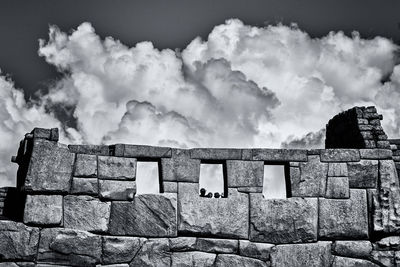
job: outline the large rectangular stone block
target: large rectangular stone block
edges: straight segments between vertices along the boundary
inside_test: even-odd
[[[74,176],[81,177],[97,177],[97,156],[95,155],[81,154],[77,154],[76,159],[74,172]]]
[[[271,161],[272,162],[276,161],[278,162],[299,161],[307,161],[307,150],[295,149],[253,149],[252,152],[253,160]]]
[[[99,178],[114,179],[135,180],[136,174],[136,168],[137,160],[133,158],[126,158],[106,156],[98,156],[98,174]]]
[[[110,221],[110,228],[109,232],[113,235],[144,236],[147,237],[173,237],[177,236],[177,199],[176,194],[170,193],[166,193],[158,195],[154,194],[140,195],[136,196],[133,202],[114,201],[112,205]]]
[[[171,157],[171,148],[167,147],[158,147],[142,145],[125,145],[124,150],[124,157],[137,158],[167,158]]]
[[[349,182],[350,188],[376,188],[378,176],[378,160],[361,160],[358,162],[352,162],[348,163],[348,168]]]
[[[23,220],[25,224],[46,225],[60,225],[62,221],[63,211],[62,203],[64,198],[60,195],[27,195],[24,212],[24,218]]]
[[[194,266],[199,267],[214,266],[216,255],[214,254],[202,252],[194,251],[192,252],[178,252],[172,253],[171,258],[171,267],[175,267]]]
[[[240,160],[242,156],[242,152],[241,149],[216,148],[195,148],[190,150],[190,152],[191,158],[195,159],[206,160],[226,160],[233,159]]]
[[[191,159],[190,154],[190,150],[176,149],[172,149],[172,158],[165,158],[161,159],[162,167],[162,175],[163,181],[191,182],[195,183],[199,181],[200,169],[200,160],[196,159]]]
[[[69,149],[71,153],[84,154],[100,155],[107,156],[109,155],[109,146],[105,145],[68,145],[68,149]]]
[[[227,172],[227,179],[228,187],[258,187],[258,186],[262,187],[263,185],[264,165],[264,161],[250,161],[230,160],[226,160]]]
[[[269,261],[270,259],[270,254],[272,250],[275,246],[274,244],[263,243],[251,242],[247,240],[239,240],[239,254],[243,256],[259,259],[263,261]]]
[[[179,223],[178,230],[185,234],[201,236],[208,236],[232,238],[237,238],[248,239],[248,228],[249,204],[248,195],[244,193],[240,193],[235,189],[229,189],[228,198],[209,198],[199,197],[198,184],[192,183],[179,183],[178,187],[179,207]]]
[[[73,177],[72,182],[71,194],[94,195],[98,196],[98,179],[96,178],[79,178]]]
[[[70,188],[70,181],[72,177],[73,164],[74,160],[74,154],[69,152],[69,150],[60,144],[42,139],[34,139],[33,149],[25,181],[25,189],[28,191],[40,191],[63,192],[68,192]]]
[[[390,149],[360,149],[360,153],[361,159],[388,159],[392,158],[393,153],[392,152]]]
[[[114,200],[131,200],[133,199],[135,194],[136,194],[136,181],[126,181],[106,180],[100,179],[99,182],[99,197],[103,199]]]
[[[326,162],[346,162],[359,161],[360,159],[360,155],[359,150],[355,149],[326,149],[321,151],[321,161]]]
[[[360,239],[364,239],[368,238],[368,224],[367,199],[366,190],[358,189],[350,189],[350,199],[320,199],[319,204],[319,236],[322,238],[336,239],[334,238]]]
[[[318,208],[318,202],[317,198],[301,198],[279,199],[264,199],[262,194],[256,194],[250,193],[250,233],[249,240],[251,241],[277,244],[284,243],[315,242],[317,238]]]
[[[146,241],[146,238],[134,237],[123,237],[107,236],[103,236],[103,244],[102,248],[103,254],[102,256],[104,264],[113,264],[131,262],[132,260],[139,251]]]

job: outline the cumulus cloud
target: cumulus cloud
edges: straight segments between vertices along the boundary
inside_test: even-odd
[[[48,40],[40,40],[39,55],[64,74],[63,78],[49,88],[49,93],[42,95],[38,103],[25,103],[21,91],[16,90],[10,81],[3,77],[1,86],[3,96],[1,101],[15,107],[13,111],[1,108],[0,112],[9,122],[2,135],[17,138],[35,126],[53,127],[62,126],[66,129],[64,140],[75,142],[100,144],[117,142],[184,147],[323,147],[323,129],[328,120],[337,113],[355,105],[377,105],[378,110],[384,114],[384,129],[394,137],[400,134],[398,102],[400,98],[400,68],[397,56],[398,46],[390,40],[381,37],[365,40],[356,33],[349,37],[340,32],[332,32],[321,38],[312,38],[295,25],[272,25],[265,27],[254,27],[243,24],[240,20],[231,19],[213,29],[206,40],[196,38],[180,52],[170,49],[158,50],[149,42],[141,42],[130,48],[112,37],[100,38],[90,23],[84,23],[68,35],[55,26],[50,27]],[[16,150],[17,144],[6,142],[3,150],[7,157],[1,158],[3,166],[8,166],[9,152]],[[74,121],[74,130],[65,125],[65,116]],[[59,110],[68,111],[59,116]]]

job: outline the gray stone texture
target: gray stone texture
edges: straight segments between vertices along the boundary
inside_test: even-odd
[[[328,164],[328,176],[339,177],[344,176],[348,176],[348,172],[347,163],[337,163],[333,162]]]
[[[355,241],[351,240],[349,241],[335,241],[333,245],[333,252],[338,255],[346,257],[357,258],[369,258],[371,254],[373,247],[370,241],[365,240]]]
[[[240,160],[242,156],[242,152],[241,149],[218,148],[195,148],[190,150],[190,155],[192,159],[209,160]]]
[[[348,163],[348,170],[349,182],[350,188],[375,188],[377,184],[378,174],[378,160],[362,160],[359,162],[352,162]]]
[[[108,180],[100,179],[99,182],[99,196],[101,199],[112,200],[132,200],[134,197],[136,193],[136,181],[126,181]]]
[[[179,183],[178,187],[179,207],[179,224],[178,231],[192,235],[205,235],[217,237],[236,238],[248,239],[248,227],[249,205],[248,195],[244,193],[240,193],[235,189],[229,189],[228,198],[203,198],[198,195],[198,184],[190,183]]]
[[[258,160],[276,162],[276,161],[280,162],[295,161],[307,161],[307,150],[295,149],[253,149],[252,153],[253,157],[253,160]]]
[[[399,265],[395,265],[395,252],[393,251],[374,251],[376,250],[372,251],[372,260],[378,263],[382,266],[395,266],[397,267]]]
[[[380,266],[368,260],[363,259],[345,258],[347,257],[334,256],[332,267],[376,267]]]
[[[27,195],[24,211],[24,216],[23,220],[25,224],[44,225],[59,225],[62,223],[63,213],[63,197],[60,195]]]
[[[192,251],[196,249],[196,245],[197,239],[196,237],[178,237],[174,238],[170,238],[169,241],[170,250],[174,252],[181,252],[188,251]]]
[[[275,245],[274,244],[262,243],[252,242],[245,240],[240,240],[239,243],[239,254],[247,257],[259,259],[263,261],[269,261],[270,259],[270,254],[272,250],[272,249]]]
[[[250,230],[249,241],[279,244],[277,243],[289,243],[312,242],[317,241],[318,207],[318,200],[315,198],[301,198],[279,199],[264,199],[261,194],[250,194]]]
[[[349,198],[350,191],[349,186],[349,178],[347,177],[328,177],[327,180],[327,184],[326,189],[325,198],[342,199]]]
[[[71,193],[74,194],[93,195],[98,195],[98,179],[96,178],[79,178],[73,177],[72,182]]]
[[[57,143],[41,139],[34,139],[33,149],[25,181],[25,189],[28,191],[40,191],[63,192],[68,192],[70,188],[70,181],[72,176],[72,172],[74,159],[74,154],[70,153],[68,149]]]
[[[171,267],[206,267],[213,266],[215,261],[216,255],[214,254],[202,252],[195,251],[193,252],[180,252],[172,253],[171,258]]]
[[[105,156],[98,156],[98,174],[99,178],[110,179],[131,180],[135,180],[136,174],[136,165],[137,161],[133,158],[125,158]]]
[[[326,162],[348,162],[359,161],[360,159],[360,155],[359,150],[353,149],[326,149],[321,151],[321,161]]]
[[[148,239],[144,244],[140,250],[135,256],[131,263],[130,262],[130,267],[139,267],[143,266],[150,267],[169,267],[171,262],[171,254],[169,251],[169,240],[166,238],[154,238],[152,239]]]
[[[50,228],[41,230],[37,260],[42,263],[50,263],[63,264],[73,266],[94,266],[101,261],[102,247],[102,242],[101,237],[87,232],[72,229],[54,228]]]
[[[102,202],[95,198],[88,196],[76,196],[70,195],[64,197],[64,226],[67,228],[71,228],[81,230],[96,232],[106,232],[108,228],[110,213],[110,208],[111,204],[106,202]]]
[[[264,161],[250,161],[230,160],[226,160],[227,172],[227,181],[228,187],[263,187],[264,165]]]
[[[146,238],[134,237],[123,237],[107,236],[103,236],[102,258],[102,262],[105,264],[128,263],[132,261],[135,256],[139,251],[146,241]]]
[[[35,260],[39,239],[39,228],[29,227],[25,226],[24,224],[11,221],[0,220],[0,261],[7,260]]]
[[[368,238],[368,223],[366,190],[358,189],[350,189],[350,199],[319,199],[319,234],[320,238],[326,238],[333,239],[337,238],[360,239],[364,239]]]
[[[201,238],[197,238],[196,246],[196,250],[197,250],[205,252],[221,254],[222,253],[237,254],[238,252],[239,241],[237,240],[221,239]]]
[[[81,177],[97,177],[97,156],[95,155],[81,154],[77,154],[76,157],[75,167],[74,172],[74,176]]]
[[[360,153],[361,159],[389,159],[391,158],[393,154],[391,150],[389,149],[360,149]]]
[[[171,148],[167,147],[158,147],[142,145],[124,145],[124,157],[137,158],[166,158],[171,157]]]
[[[268,267],[267,263],[264,262],[260,260],[241,256],[236,255],[224,254],[218,254],[216,258],[215,263],[215,267],[237,266],[248,267]]]
[[[162,169],[163,181],[193,182],[196,183],[199,181],[200,169],[200,160],[196,159],[190,159],[190,150],[176,149],[172,149],[172,158],[162,158],[161,161],[162,165]]]
[[[331,242],[321,241],[320,242],[307,244],[295,244],[279,245],[274,248],[271,254],[271,266],[274,267],[313,267],[330,266],[332,256],[331,253]]]
[[[300,176],[294,175],[291,180],[291,192],[293,197],[316,197],[325,195],[326,185],[326,179],[328,171],[328,163],[320,163],[320,157],[316,155],[308,156],[308,162],[300,163]]]
[[[237,188],[238,192],[247,193],[262,193],[263,191],[263,187],[239,187]]]
[[[68,145],[68,148],[71,153],[84,154],[100,155],[107,156],[109,155],[109,146],[105,145]]]
[[[115,235],[142,236],[153,237],[173,237],[177,236],[177,199],[176,194],[170,193],[166,193],[158,195],[154,194],[139,195],[135,197],[133,202],[114,201],[112,204],[112,210],[110,220],[110,234]]]
[[[165,182],[164,180],[163,185],[163,189],[165,193],[177,193],[178,191],[178,183],[176,182]]]
[[[376,244],[380,250],[400,250],[400,236],[391,236],[383,238],[382,239],[376,242]]]

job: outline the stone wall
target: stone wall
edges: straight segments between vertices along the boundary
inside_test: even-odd
[[[13,161],[19,164],[18,185],[4,200],[4,217],[0,221],[0,254],[1,266],[134,266],[400,266],[400,187],[392,150],[388,148],[299,150],[295,149],[212,149],[206,148],[186,149],[119,144],[107,146],[69,145],[60,144],[55,130],[36,129],[26,135]],[[224,198],[208,198],[199,196],[200,163],[217,163],[224,165]],[[263,168],[270,164],[282,164],[286,169],[287,199],[268,199],[263,197]],[[161,194],[136,194],[136,178],[137,162],[142,160],[158,162]]]

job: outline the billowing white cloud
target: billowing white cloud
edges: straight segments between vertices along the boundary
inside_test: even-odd
[[[14,89],[11,82],[3,79],[1,94],[7,94],[0,101],[8,101],[15,111],[0,109],[0,114],[10,121],[1,135],[19,139],[23,134],[35,126],[56,127],[64,124],[47,111],[62,109],[74,111],[70,114],[76,122],[77,130],[67,129],[71,141],[97,144],[118,142],[185,147],[255,147],[306,146],[323,147],[323,129],[328,120],[337,113],[355,105],[377,105],[378,110],[383,113],[385,130],[393,137],[400,135],[399,115],[400,85],[400,67],[396,54],[399,47],[390,40],[381,37],[365,40],[355,33],[350,37],[340,32],[333,32],[322,38],[312,38],[295,25],[287,26],[281,25],[258,27],[244,25],[240,20],[232,19],[214,28],[205,41],[197,37],[179,53],[171,49],[158,50],[149,42],[138,43],[133,47],[129,47],[110,37],[103,39],[98,36],[90,23],[84,23],[68,35],[54,26],[50,27],[49,39],[40,41],[39,55],[65,75],[59,82],[51,87],[48,94],[42,95],[39,103],[29,105],[23,101],[22,93]],[[16,151],[17,144],[5,142],[3,151],[7,156],[2,157],[2,166],[10,166],[8,153]],[[21,119],[13,114],[26,114]]]

